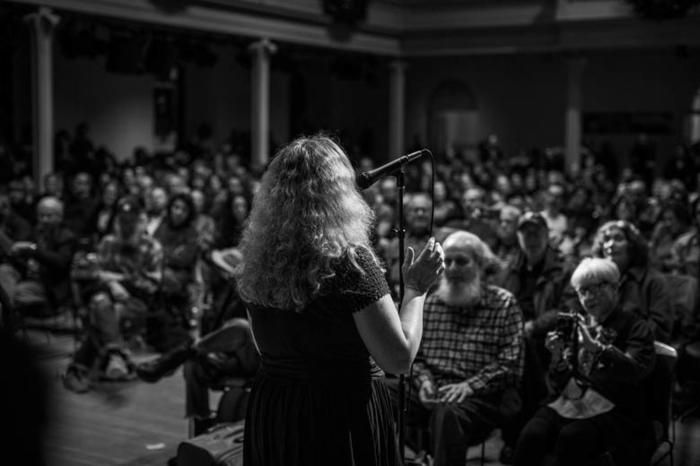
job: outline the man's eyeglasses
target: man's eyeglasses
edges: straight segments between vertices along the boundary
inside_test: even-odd
[[[607,286],[611,286],[611,283],[604,281],[600,282],[582,286],[576,289],[576,293],[580,296],[583,296],[591,294],[597,294]]]

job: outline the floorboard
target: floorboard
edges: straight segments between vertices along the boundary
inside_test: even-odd
[[[180,371],[156,384],[148,384],[137,381],[119,384],[112,383],[102,384],[100,389],[86,394],[71,393],[62,387],[60,376],[66,365],[74,346],[71,336],[55,335],[47,338],[44,334],[28,334],[27,339],[42,347],[41,365],[50,376],[50,401],[52,408],[52,422],[46,436],[45,442],[48,466],[106,466],[111,465],[164,466],[169,458],[175,455],[178,445],[187,435],[187,423],[184,417],[184,382]],[[700,417],[691,417],[677,425],[675,450],[675,466],[700,466]],[[502,442],[497,431],[486,443],[486,464],[499,466],[498,457]],[[481,448],[477,446],[469,449],[467,465],[480,464]],[[135,354],[137,360],[149,359],[153,354]],[[213,407],[217,399],[215,395],[212,400]]]

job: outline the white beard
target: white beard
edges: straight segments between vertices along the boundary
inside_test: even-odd
[[[439,286],[435,293],[438,296],[449,306],[460,307],[471,307],[478,303],[481,298],[481,280],[478,275],[469,281],[460,280],[456,281],[449,280],[443,275],[440,280]]]

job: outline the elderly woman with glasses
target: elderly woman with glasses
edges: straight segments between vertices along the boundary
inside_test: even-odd
[[[673,319],[672,302],[667,283],[662,273],[651,267],[649,259],[649,246],[639,231],[632,223],[622,220],[605,222],[597,231],[592,249],[593,256],[608,259],[615,263],[621,275],[619,292],[620,296],[620,304],[623,310],[634,312],[649,323],[656,339],[662,342],[668,342],[672,331]]]
[[[634,313],[623,311],[619,293],[620,272],[614,262],[599,258],[587,258],[580,263],[572,275],[571,284],[577,293],[586,316],[576,313],[560,317],[565,325],[547,335],[546,347],[553,355],[547,378],[555,398],[547,405],[542,407],[527,424],[520,435],[514,457],[514,465],[542,465],[546,457],[554,455],[558,464],[570,466],[596,464],[604,454],[610,454],[618,466],[644,464],[652,453],[642,445],[653,445],[653,429],[646,407],[643,382],[653,369],[655,357],[653,332],[647,322]]]

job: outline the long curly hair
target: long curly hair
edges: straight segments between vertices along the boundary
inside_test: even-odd
[[[236,277],[240,295],[245,301],[269,307],[299,311],[321,293],[323,284],[335,275],[334,267],[341,258],[347,257],[358,271],[363,272],[357,261],[357,249],[366,249],[377,264],[377,259],[370,245],[370,229],[373,223],[373,212],[359,192],[355,180],[355,172],[343,150],[326,135],[298,138],[279,150],[271,162],[254,197],[248,225],[244,231],[240,245],[243,261],[237,270]]]
[[[647,242],[636,226],[630,222],[625,220],[614,220],[604,223],[596,232],[591,250],[593,257],[604,258],[603,244],[605,235],[612,229],[619,229],[625,236],[629,244],[628,255],[630,259],[630,266],[635,267],[646,267],[649,262],[649,246]]]

